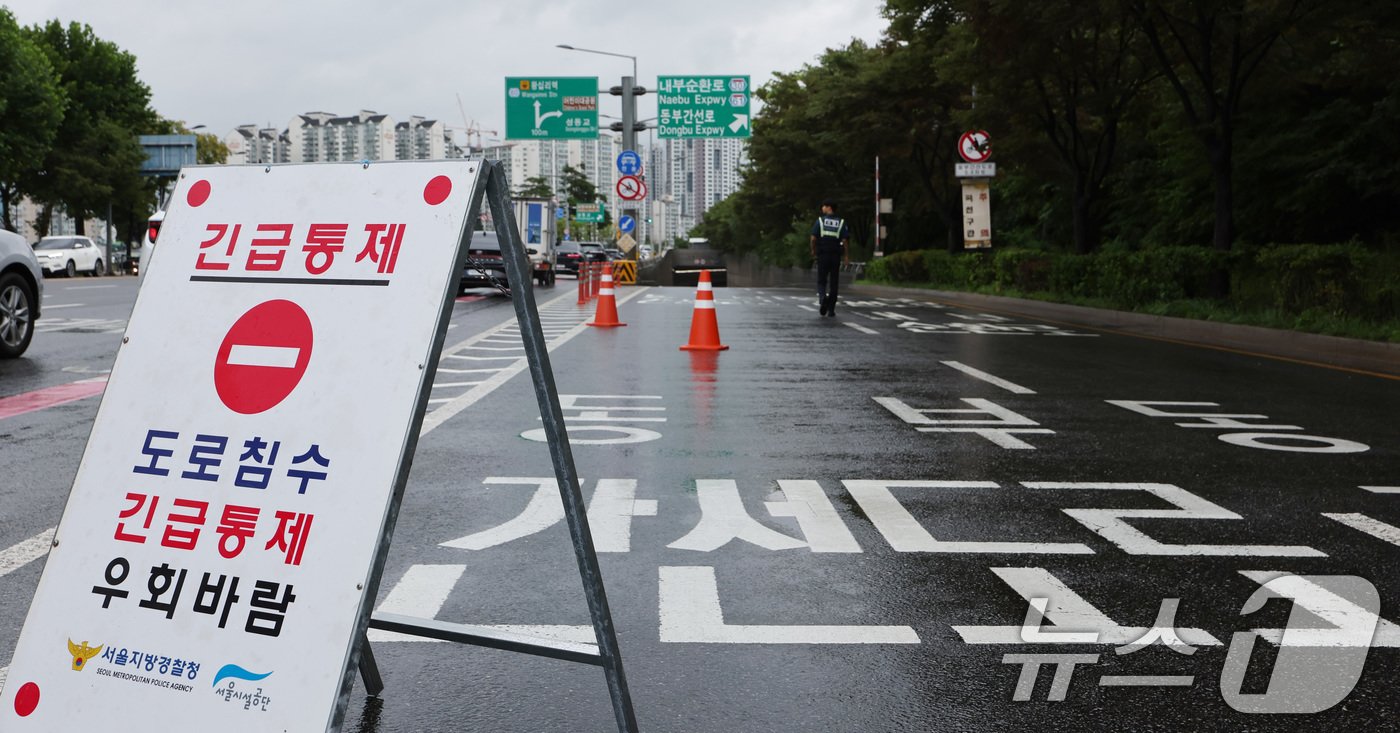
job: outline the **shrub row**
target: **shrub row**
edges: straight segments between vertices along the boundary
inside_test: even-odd
[[[1056,299],[1098,300],[1119,308],[1134,309],[1155,303],[1209,298],[1214,278],[1227,275],[1231,286],[1228,306],[1272,310],[1291,315],[1310,313],[1388,320],[1400,315],[1400,257],[1383,255],[1354,244],[1331,245],[1282,245],[1224,253],[1203,247],[1161,247],[1137,251],[1109,250],[1087,255],[1014,248],[952,254],[942,250],[900,251],[868,264],[865,277],[876,282],[923,284],[949,289],[1048,295]]]

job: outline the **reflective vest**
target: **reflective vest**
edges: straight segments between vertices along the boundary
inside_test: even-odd
[[[823,216],[818,218],[818,222],[820,229],[820,238],[836,240],[839,244],[841,231],[844,225],[844,220],[837,217],[827,217]]]

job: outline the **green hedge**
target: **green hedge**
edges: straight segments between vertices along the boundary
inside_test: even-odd
[[[1397,319],[1400,307],[1400,255],[1382,255],[1355,244],[1328,245],[1282,245],[1225,253],[1202,247],[1178,246],[1138,250],[1110,250],[1084,255],[1018,248],[951,254],[944,250],[901,251],[868,264],[865,277],[876,282],[923,284],[938,288],[999,293],[1039,294],[1058,299],[1099,301],[1115,307],[1134,309],[1167,302],[1209,299],[1213,277],[1222,272],[1228,274],[1232,293],[1221,305],[1243,308],[1264,309],[1291,316],[1308,315],[1351,316],[1383,321]]]

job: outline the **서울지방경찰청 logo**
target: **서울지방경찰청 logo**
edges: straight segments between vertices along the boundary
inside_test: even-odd
[[[95,647],[91,647],[86,639],[77,645],[70,638],[67,643],[68,649],[72,658],[72,671],[82,671],[85,667],[88,661],[98,655],[102,652],[103,646],[99,645]]]

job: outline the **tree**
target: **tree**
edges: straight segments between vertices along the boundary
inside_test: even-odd
[[[567,164],[562,168],[561,179],[562,188],[569,206],[568,219],[573,222],[576,212],[576,205],[585,203],[593,204],[598,202],[598,195],[596,186],[587,176],[585,168],[576,168]],[[596,236],[597,230],[597,224],[590,223],[589,230],[592,236]]]
[[[531,198],[552,198],[555,194],[547,177],[540,175],[531,177],[526,180],[525,185],[516,192],[516,196]]]
[[[1121,125],[1137,95],[1156,75],[1141,54],[1139,28],[1119,0],[1050,0],[1029,4],[1009,0],[972,0],[969,4],[969,30],[976,35],[978,67],[997,105],[1007,110],[1011,129],[1037,129],[1068,177],[1074,248],[1084,254],[1098,248],[1104,212],[1104,187],[1113,169]]]
[[[1224,252],[1230,249],[1234,240],[1234,190],[1233,185],[1235,134],[1247,88],[1285,33],[1297,30],[1304,19],[1325,4],[1326,0],[1270,0],[1261,3],[1242,0],[1126,0],[1126,5],[1140,25],[1159,68],[1175,92],[1193,134],[1204,148],[1214,186],[1214,215],[1213,248]],[[1217,283],[1217,294],[1222,296],[1228,285],[1222,280]]]
[[[65,27],[56,20],[25,30],[30,40],[43,50],[58,76],[68,104],[55,139],[41,165],[21,177],[21,187],[43,206],[38,223],[41,234],[46,233],[55,206],[62,206],[77,220],[78,232],[83,234],[84,220],[90,216],[105,215],[109,204],[136,205],[134,199],[148,189],[140,176],[140,167],[145,158],[136,136],[155,127],[159,119],[149,107],[150,89],[136,77],[136,58],[111,43],[97,38],[89,26],[73,23]]]
[[[887,66],[877,77],[881,99],[879,108],[889,121],[883,152],[892,155],[895,166],[886,166],[892,175],[882,175],[882,182],[900,183],[899,166],[907,166],[923,195],[904,197],[912,200],[900,208],[916,215],[927,211],[943,228],[946,248],[951,252],[961,250],[963,238],[960,205],[960,185],[953,175],[957,139],[961,131],[955,120],[966,115],[970,90],[966,76],[949,60],[970,55],[972,46],[968,34],[959,32],[961,17],[948,2],[923,0],[888,0],[883,13],[889,20],[883,63]],[[895,188],[885,184],[882,189],[893,193]]]
[[[28,38],[7,9],[0,7],[0,226],[13,231],[17,229],[12,210],[22,193],[20,183],[26,173],[40,167],[53,145],[66,102],[56,74],[43,51]]]
[[[595,203],[598,198],[596,185],[587,177],[586,170],[566,164],[563,168],[561,176],[563,189],[570,204],[585,203]]]

